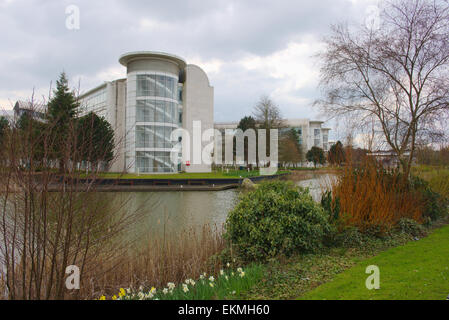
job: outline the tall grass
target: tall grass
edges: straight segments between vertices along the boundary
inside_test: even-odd
[[[117,293],[120,288],[139,288],[164,287],[168,282],[179,283],[191,278],[195,279],[205,272],[216,276],[223,267],[220,259],[214,259],[213,256],[218,254],[226,247],[222,235],[221,228],[206,225],[199,229],[192,228],[175,234],[165,235],[157,235],[149,234],[129,245],[117,249],[113,258],[108,259],[104,263],[102,256],[98,256],[98,263],[91,272],[94,277],[84,279],[85,291],[83,295],[87,298],[93,298],[103,295],[107,296]],[[104,252],[111,252],[109,249]]]
[[[383,169],[382,166],[373,161],[367,160],[362,167],[358,168],[347,167],[335,181],[332,186],[332,199],[334,208],[339,205],[340,219],[341,223],[345,226],[353,226],[358,228],[362,231],[375,229],[380,232],[384,232],[389,230],[393,227],[403,218],[408,218],[416,221],[421,222],[425,204],[422,200],[420,194],[410,188],[408,181],[403,176],[396,172],[388,172]]]

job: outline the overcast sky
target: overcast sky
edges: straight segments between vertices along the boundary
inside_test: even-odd
[[[320,50],[322,37],[329,33],[329,25],[344,21],[364,23],[377,1],[366,0],[262,1],[242,1],[182,0],[148,1],[88,0],[76,1],[0,0],[0,107],[11,110],[11,103],[19,99],[28,99],[34,87],[38,96],[47,95],[51,81],[56,79],[62,70],[68,73],[73,87],[80,87],[82,92],[108,81],[125,76],[125,68],[118,63],[119,55],[131,51],[164,51],[183,57],[187,62],[197,64],[207,72],[211,83],[215,90],[215,121],[236,121],[252,112],[253,107],[262,94],[267,94],[277,103],[285,118],[320,118],[319,112],[310,105],[319,95],[317,88],[318,76],[318,63],[313,56]],[[73,4],[80,9],[80,30],[71,30],[66,27],[66,7]]]

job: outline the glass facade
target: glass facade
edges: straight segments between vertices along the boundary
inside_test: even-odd
[[[136,125],[136,148],[165,148],[169,149],[173,148],[173,144],[170,138],[172,132],[175,128],[167,126],[147,125]]]
[[[136,107],[136,116],[137,122],[155,122],[173,124],[178,124],[178,104],[174,102],[154,99],[144,99],[142,100],[137,100]]]
[[[107,116],[107,96],[106,87],[95,92],[84,98],[81,102],[81,106],[82,114],[86,114],[90,112],[93,112],[100,116],[108,117]]]
[[[178,101],[178,82],[177,78],[171,76],[154,74],[137,75],[137,97],[147,96],[156,97],[162,97],[172,99]]]
[[[323,147],[324,151],[328,151],[328,136],[327,134],[323,134]]]
[[[135,131],[136,165],[137,172],[142,173],[166,173],[175,172],[179,169],[171,162],[170,155],[170,151],[175,144],[170,140],[172,131],[178,128],[179,124],[180,112],[178,105],[179,91],[177,78],[171,75],[155,74],[149,74],[137,75],[136,88],[136,124]]]
[[[175,172],[176,168],[171,161],[170,156],[170,152],[148,151],[142,152],[138,151],[136,154],[136,162],[139,173],[166,173]]]
[[[314,129],[314,146],[319,147],[321,144],[321,130],[319,129]]]

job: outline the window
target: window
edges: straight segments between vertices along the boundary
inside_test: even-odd
[[[151,96],[152,97],[162,97],[177,100],[177,92],[175,89],[177,86],[177,79],[173,77],[164,75],[137,75],[137,97]]]
[[[324,151],[328,151],[328,135],[323,135],[323,147]]]
[[[175,167],[171,160],[170,156],[170,152],[158,152],[150,151],[148,152],[136,152],[136,163],[138,172],[143,173],[155,172],[164,173],[175,172]]]
[[[173,148],[173,143],[171,140],[171,133],[176,128],[170,127],[149,125],[136,125],[136,148],[164,148],[169,149]]]
[[[140,152],[136,152],[136,162],[137,168],[139,173],[154,172],[158,172],[162,173],[167,172],[175,172],[175,167],[171,160],[170,156],[170,152],[162,152],[148,151],[142,152],[138,151]]]

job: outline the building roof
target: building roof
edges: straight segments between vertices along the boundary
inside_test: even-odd
[[[186,61],[182,58],[178,56],[171,54],[162,52],[148,51],[138,51],[126,53],[119,57],[119,61],[123,66],[127,66],[129,62],[131,62],[135,60],[154,59],[168,60],[174,62],[183,70],[186,66]]]

